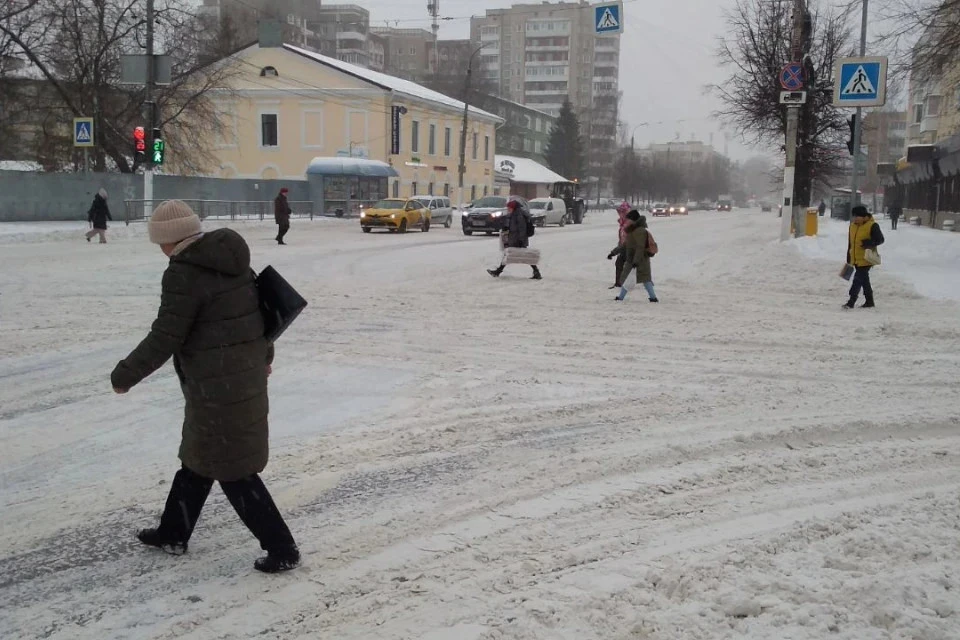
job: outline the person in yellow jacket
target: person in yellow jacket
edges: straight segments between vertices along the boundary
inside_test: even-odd
[[[870,270],[874,265],[867,260],[865,254],[868,249],[874,249],[883,244],[885,240],[879,225],[875,221],[865,206],[854,206],[851,212],[852,219],[849,229],[848,238],[847,263],[855,267],[855,272],[849,294],[849,301],[842,306],[846,309],[853,309],[858,299],[862,288],[865,298],[865,303],[862,308],[875,308],[874,294],[870,280]]]

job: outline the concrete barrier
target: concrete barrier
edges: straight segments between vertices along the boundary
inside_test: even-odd
[[[945,220],[942,224],[942,229],[946,231],[958,231],[954,220]]]
[[[921,218],[918,216],[914,216],[909,219],[909,223],[912,225],[919,226],[921,225]]]

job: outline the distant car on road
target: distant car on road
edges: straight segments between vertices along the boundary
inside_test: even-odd
[[[670,217],[670,206],[664,203],[657,203],[650,208],[650,212],[653,217]]]
[[[431,214],[431,224],[440,224],[449,229],[453,223],[453,211],[449,198],[443,196],[421,195],[412,196],[412,199],[417,201],[430,210]]]
[[[567,224],[568,213],[564,201],[558,198],[537,198],[529,201],[530,212],[534,222],[538,226],[544,226],[552,224],[556,224],[562,227]]]
[[[418,227],[424,232],[429,232],[431,221],[431,211],[420,202],[414,199],[388,198],[379,201],[371,207],[362,211],[360,215],[360,224],[364,233],[370,233],[373,228],[385,228],[392,232],[406,233],[410,228]]]
[[[669,206],[669,215],[688,215],[688,208],[684,205],[677,204]]]
[[[762,212],[771,212],[772,210],[772,206],[770,203],[764,202],[760,204],[760,207]]]
[[[473,202],[471,206],[464,211],[462,217],[462,228],[464,235],[470,236],[474,233],[485,233],[489,235],[493,235],[502,229],[502,216],[507,215],[506,207],[508,200],[514,199],[520,202],[529,210],[529,206],[526,200],[519,196],[485,196]]]

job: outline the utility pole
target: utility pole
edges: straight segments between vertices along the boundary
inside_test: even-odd
[[[781,242],[790,239],[790,229],[792,221],[798,233],[801,229],[798,217],[798,209],[795,196],[795,184],[800,105],[787,105],[787,113],[784,179],[783,198],[781,216]],[[803,53],[803,29],[805,9],[805,0],[794,0],[792,37],[791,42],[791,62],[800,63]]]
[[[147,129],[150,133],[151,144],[147,148],[147,160],[144,175],[144,184],[145,218],[148,213],[152,216],[153,208],[153,179],[152,146],[153,134],[157,125],[157,111],[154,99],[155,73],[154,40],[154,0],[146,0],[146,42],[147,74],[145,90],[145,104],[148,110],[149,125]]]
[[[463,198],[465,165],[466,159],[466,148],[469,110],[469,99],[471,87],[472,71],[472,65],[476,55],[487,45],[482,45],[474,51],[469,60],[466,76],[463,100],[464,104],[460,141],[460,148],[458,172],[459,176],[458,187],[459,189],[457,206],[464,202]]]
[[[863,127],[863,120],[862,107],[857,107],[856,112],[856,119],[853,138],[853,172],[851,184],[851,211],[853,206],[860,204],[860,200],[858,196],[861,147]],[[866,50],[868,19],[868,0],[862,0],[862,10],[861,33],[859,54],[861,57],[865,56]]]

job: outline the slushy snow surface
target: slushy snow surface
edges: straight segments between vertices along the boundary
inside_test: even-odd
[[[0,237],[0,638],[129,639],[328,638],[334,640],[683,640],[960,639],[960,311],[957,281],[960,235],[906,228],[887,234],[883,267],[873,273],[878,309],[843,312],[848,284],[837,277],[845,249],[844,226],[827,224],[820,238],[778,244],[779,220],[755,211],[650,220],[661,251],[652,264],[661,304],[652,306],[639,288],[623,304],[612,301],[613,264],[604,259],[617,237],[615,214],[590,214],[583,225],[538,230],[532,244],[543,252],[543,282],[530,281],[527,267],[512,267],[497,281],[483,271],[497,263],[496,240],[437,228],[426,234],[361,234],[356,221],[294,222],[286,248],[273,243],[274,227],[266,223],[235,224],[250,243],[256,269],[272,264],[306,296],[311,305],[279,343],[271,384],[271,460],[263,476],[303,550],[304,567],[283,576],[262,576],[252,569],[259,547],[215,487],[185,557],[171,557],[139,546],[133,533],[156,522],[175,469],[183,402],[170,364],[125,396],[112,394],[108,373],[144,336],[157,310],[164,259],[140,226],[113,226],[107,246],[82,241],[84,227],[25,225]]]

